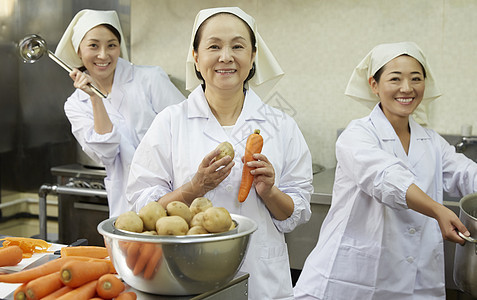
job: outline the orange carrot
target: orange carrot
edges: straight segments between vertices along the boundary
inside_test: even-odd
[[[108,250],[104,247],[96,246],[76,246],[74,247],[65,247],[61,248],[61,255],[62,257],[69,256],[81,256],[95,258],[101,258],[99,259],[105,258],[109,256]]]
[[[132,242],[128,245],[130,246],[127,248],[126,262],[128,266],[131,270],[133,270],[137,260],[138,259],[139,251],[141,244],[141,243],[136,242]]]
[[[54,292],[40,299],[43,300],[54,300],[63,295],[73,290],[74,289],[68,286],[64,286]]]
[[[0,267],[7,266],[12,266],[16,265],[21,261],[23,257],[23,253],[22,249],[18,246],[16,245],[12,245],[14,246],[9,246],[2,248],[0,248]]]
[[[136,293],[132,292],[123,292],[114,300],[136,300],[137,298],[137,297]]]
[[[117,297],[119,294],[125,290],[125,285],[118,277],[113,274],[106,274],[102,276],[98,279],[96,290],[97,294],[97,295],[104,299],[111,299]]]
[[[246,144],[244,156],[244,164],[242,174],[242,179],[238,195],[238,200],[243,203],[246,199],[252,186],[253,181],[254,177],[250,172],[253,168],[247,166],[247,162],[255,160],[252,155],[256,153],[261,153],[263,145],[263,139],[260,134],[260,130],[256,129],[253,134],[248,137]]]
[[[26,292],[26,284],[28,283],[23,283],[23,284],[17,287],[14,292],[14,300],[25,300],[27,299]]]
[[[27,283],[26,288],[26,295],[29,300],[35,300],[40,299],[48,295],[61,288],[63,284],[60,279],[59,271],[31,280]]]
[[[24,270],[14,273],[4,274],[0,274],[0,282],[11,283],[23,283],[48,274],[59,271],[64,264],[70,261],[84,261],[82,262],[93,261],[106,262],[109,267],[109,273],[117,273],[111,261],[104,259],[98,259],[85,257],[75,256],[70,256],[72,257],[67,257],[55,259],[41,265],[32,269]]]
[[[70,258],[60,258],[48,262],[41,265],[32,269],[24,270],[14,273],[4,274],[0,274],[0,282],[11,283],[24,283],[32,280],[39,277],[55,272],[59,271],[62,265],[66,262],[72,259]]]
[[[162,253],[162,248],[157,246],[152,256],[146,266],[143,274],[143,278],[146,279],[150,279],[154,275],[161,263]]]
[[[142,244],[139,250],[139,255],[136,262],[133,271],[133,275],[137,275],[142,272],[144,268],[151,258],[154,253],[155,248],[155,244],[149,243],[145,243],[143,244]]]
[[[88,300],[93,297],[95,297],[96,291],[97,280],[93,280],[80,286],[65,294],[56,299],[59,300]]]
[[[104,261],[70,261],[63,265],[60,271],[60,277],[62,282],[66,285],[75,288],[80,286],[91,281],[96,280],[103,275],[109,273],[109,265]]]

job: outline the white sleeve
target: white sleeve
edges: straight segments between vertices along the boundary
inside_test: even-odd
[[[313,177],[312,170],[312,159],[309,149],[303,136],[296,123],[290,117],[288,125],[287,140],[285,140],[284,151],[286,155],[283,163],[284,165],[278,186],[281,191],[291,197],[294,203],[294,211],[290,217],[282,221],[274,219],[272,220],[280,232],[290,232],[295,229],[298,225],[305,223],[310,219],[311,215],[310,201],[313,190],[312,181]]]
[[[339,165],[352,179],[362,191],[374,199],[394,209],[407,209],[406,193],[410,185],[415,182],[414,176],[404,162],[393,154],[388,152],[381,147],[379,138],[372,130],[353,121],[344,132],[340,136],[336,144],[336,155]]]

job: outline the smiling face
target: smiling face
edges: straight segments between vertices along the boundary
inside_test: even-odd
[[[203,23],[197,34],[200,38],[197,50],[192,51],[196,64],[196,68],[203,78],[206,85],[206,89],[212,89],[215,91],[238,91],[242,92],[244,82],[248,75],[252,67],[255,53],[252,47],[251,35],[248,26],[239,18],[230,14],[218,14],[210,18]]]
[[[373,91],[380,99],[382,109],[387,118],[390,120],[408,119],[420,103],[422,101],[425,88],[425,78],[422,65],[413,57],[405,55],[401,55],[388,62],[383,68],[380,77],[378,81],[372,77],[368,80]]]
[[[118,39],[106,26],[99,25],[87,32],[80,44],[79,47],[78,53],[85,67],[96,82],[107,82],[112,83],[117,62],[120,55],[120,44]]]

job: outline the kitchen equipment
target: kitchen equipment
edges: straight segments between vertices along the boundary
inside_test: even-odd
[[[462,234],[459,235],[466,240],[464,245],[457,244],[456,247],[454,259],[454,270],[453,274],[455,283],[458,288],[474,297],[477,297],[477,239],[476,241],[477,233],[477,193],[464,196],[459,202],[460,212],[460,219],[469,231],[471,233],[471,237],[466,237]]]
[[[104,180],[106,174],[105,170],[88,168],[78,164],[70,164],[51,168],[52,175],[57,176],[57,184],[53,185],[47,184],[42,185],[39,192],[40,198],[39,204],[40,238],[46,239],[47,234],[46,229],[46,196],[51,193],[57,195],[58,201],[58,242],[64,244],[70,244],[75,241],[82,238],[87,239],[89,245],[104,246],[104,239],[98,232],[96,228],[99,223],[109,217],[109,211],[107,197],[107,193],[105,189]]]
[[[104,235],[105,245],[109,249],[111,259],[118,273],[123,280],[132,287],[141,291],[155,294],[180,296],[198,294],[221,287],[234,278],[243,262],[248,246],[251,235],[257,228],[257,224],[250,218],[243,216],[231,214],[232,219],[238,223],[237,232],[232,234],[220,235],[211,237],[191,236],[149,236],[145,235],[140,237],[122,233],[114,228],[115,218],[106,219],[99,224],[97,228],[100,234]],[[158,254],[160,258],[154,266],[155,271],[150,279],[144,278],[146,272],[134,275],[133,271],[128,265],[131,259],[126,250],[132,247],[137,247],[141,248],[150,247],[154,249],[153,253]],[[148,260],[148,265],[154,263],[154,259]]]
[[[57,63],[67,71],[70,72],[73,70],[67,64],[57,57],[54,53],[47,49],[47,45],[44,39],[38,35],[34,34],[25,37],[19,42],[17,46],[18,52],[24,63],[33,63],[40,59],[46,52],[50,58]],[[107,98],[99,89],[92,84],[87,84],[99,97],[103,98]]]

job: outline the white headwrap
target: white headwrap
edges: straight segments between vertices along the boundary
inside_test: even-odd
[[[57,56],[70,66],[77,68],[83,66],[83,64],[78,54],[79,45],[83,38],[87,33],[88,31],[97,26],[103,24],[108,24],[117,29],[121,37],[120,49],[121,51],[120,56],[129,61],[126,44],[119,20],[116,11],[103,11],[86,9],[77,13],[65,31],[56,49],[55,54]]]
[[[220,8],[212,8],[202,10],[197,14],[192,32],[191,40],[186,65],[186,89],[190,91],[196,88],[201,82],[197,77],[195,71],[195,61],[192,54],[194,38],[200,25],[211,16],[223,12],[232,14],[245,21],[252,30],[255,36],[256,40],[255,70],[255,75],[247,82],[260,97],[265,97],[268,93],[275,85],[284,74],[284,73],[278,63],[258,32],[256,23],[254,18],[244,12],[244,11],[237,7],[222,7]]]
[[[348,83],[345,94],[372,109],[380,100],[372,91],[368,79],[372,76],[387,63],[393,59],[401,55],[406,54],[418,60],[424,68],[426,73],[425,88],[422,104],[426,105],[431,101],[441,96],[441,92],[437,86],[432,72],[423,52],[414,42],[401,42],[399,43],[381,44],[372,49],[354,70]],[[427,123],[427,116],[421,104],[416,110],[414,116],[419,123],[423,124]]]

